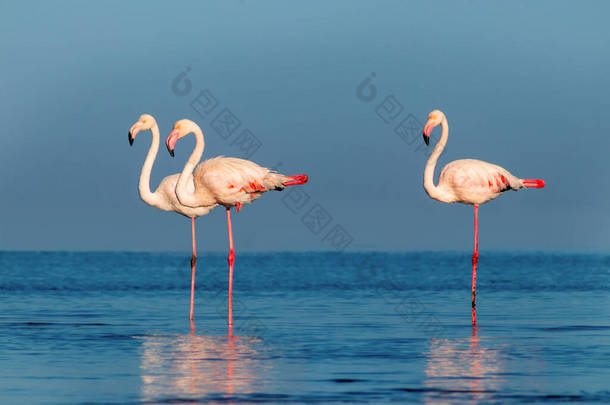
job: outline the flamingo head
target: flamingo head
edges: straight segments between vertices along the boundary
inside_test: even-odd
[[[156,121],[152,115],[146,114],[142,114],[138,120],[135,124],[133,124],[128,133],[128,138],[130,145],[133,145],[134,140],[138,132],[142,130],[150,130],[156,125]]]
[[[166,146],[171,157],[174,157],[174,151],[175,145],[179,139],[190,133],[194,131],[197,126],[193,121],[187,119],[183,119],[175,122],[173,129],[169,135],[166,140]]]
[[[444,113],[439,110],[435,110],[430,112],[428,116],[428,120],[424,127],[423,132],[423,138],[426,145],[429,145],[430,135],[434,127],[440,124],[445,118]]]

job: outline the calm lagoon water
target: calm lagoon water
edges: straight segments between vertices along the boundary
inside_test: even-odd
[[[234,329],[229,331],[226,325],[227,272],[225,254],[199,255],[194,330],[188,321],[190,271],[188,254],[0,252],[0,403],[82,404],[165,403],[410,403],[610,402],[610,256],[596,255],[481,253],[478,276],[478,328],[470,326],[470,253],[297,253],[241,254],[237,257],[234,290]]]

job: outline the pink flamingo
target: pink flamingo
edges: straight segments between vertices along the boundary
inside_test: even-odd
[[[142,200],[149,205],[165,211],[173,211],[187,217],[191,218],[192,238],[192,249],[191,268],[192,272],[190,314],[190,319],[192,322],[194,315],[194,294],[196,261],[195,218],[208,214],[218,204],[211,204],[194,208],[181,204],[176,195],[175,190],[180,174],[177,173],[166,177],[161,181],[157,189],[152,193],[150,189],[150,179],[151,171],[159,149],[160,139],[159,129],[155,119],[150,114],[143,114],[135,124],[129,130],[128,137],[130,145],[133,145],[134,140],[139,131],[146,130],[151,130],[152,136],[152,142],[141,171],[139,183],[139,194]],[[190,194],[194,191],[194,187],[192,175],[185,177],[185,183]]]
[[[442,128],[442,136],[436,145],[427,162],[424,173],[424,189],[431,198],[446,203],[456,202],[474,205],[475,222],[474,253],[472,259],[472,292],[471,296],[472,310],[472,323],[476,325],[476,305],[475,301],[476,281],[476,271],[478,260],[478,206],[494,199],[507,190],[517,190],[524,187],[531,188],[541,188],[545,186],[544,180],[517,178],[502,167],[482,161],[473,159],[463,159],[450,162],[442,169],[437,187],[433,182],[435,166],[439,157],[445,148],[449,133],[449,127],[445,114],[438,110],[434,110],[429,115],[423,130],[423,136],[425,143],[429,146],[430,134],[435,126],[440,124]]]
[[[187,119],[176,121],[173,130],[166,139],[166,147],[173,158],[175,143],[181,138],[191,133],[195,133],[196,145],[181,173],[175,191],[179,200],[183,205],[191,207],[210,206],[216,204],[226,207],[229,242],[229,253],[227,258],[229,266],[229,326],[232,326],[232,292],[233,266],[235,257],[233,241],[230,208],[235,206],[238,213],[242,206],[255,200],[268,190],[282,190],[287,186],[305,184],[309,178],[305,175],[298,175],[288,176],[280,174],[247,160],[220,156],[203,161],[196,167],[202,156],[205,144],[203,133],[198,125]],[[194,192],[189,190],[189,181],[192,177],[194,184]]]

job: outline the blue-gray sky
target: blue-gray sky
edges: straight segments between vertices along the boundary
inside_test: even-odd
[[[303,189],[310,198],[295,213],[285,206],[284,193],[269,193],[233,217],[238,251],[334,249],[324,237],[338,224],[354,238],[348,250],[471,250],[473,214],[471,206],[444,204],[430,200],[421,186],[425,160],[419,135],[410,145],[393,132],[396,125],[410,114],[423,123],[429,111],[438,108],[446,112],[451,128],[448,147],[436,172],[450,160],[472,157],[498,164],[520,177],[546,179],[546,189],[506,193],[480,209],[480,249],[608,250],[610,233],[608,153],[610,149],[608,111],[610,29],[606,20],[610,7],[608,2],[362,1],[286,1],[155,2],[3,2],[0,7],[1,99],[2,146],[0,152],[2,203],[0,211],[0,249],[89,250],[189,250],[191,229],[186,218],[149,207],[138,199],[137,185],[140,168],[151,140],[148,132],[139,134],[133,148],[127,144],[127,130],[143,112],[155,115],[164,138],[175,120],[188,117],[198,122],[206,135],[206,158],[220,154],[241,156],[234,139],[246,128],[262,143],[251,159],[284,172],[310,174],[310,181]],[[222,251],[227,247],[224,211],[219,209],[197,221],[199,250]],[[178,144],[173,161],[162,148],[153,171],[152,188],[166,175],[180,171],[195,142],[190,136]],[[226,141],[212,127],[213,118],[228,107],[242,124]],[[203,119],[189,103],[205,88],[218,100],[218,107]],[[301,221],[309,210],[320,208],[333,218],[316,236]],[[402,106],[401,114],[386,124],[375,111],[391,94]],[[367,102],[357,97],[357,86],[374,72],[375,98]],[[172,91],[172,81],[187,68],[192,90],[182,97]]]

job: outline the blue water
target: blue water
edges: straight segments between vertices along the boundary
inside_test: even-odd
[[[466,253],[418,253],[402,254],[368,253],[238,254],[234,288],[234,326],[231,337],[226,326],[227,272],[225,255],[199,255],[194,331],[188,324],[190,270],[188,254],[106,253],[0,253],[0,402],[8,404],[239,403],[410,403],[610,402],[610,256],[481,253],[478,276],[478,328],[470,326],[470,255]]]

